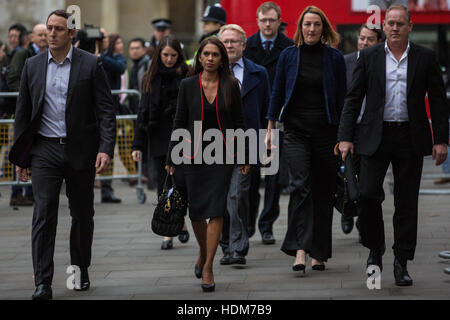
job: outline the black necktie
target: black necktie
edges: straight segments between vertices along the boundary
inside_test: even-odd
[[[271,52],[270,48],[272,43],[272,41],[268,40],[266,41],[264,41],[263,44],[264,49],[267,55],[270,54],[270,50]]]

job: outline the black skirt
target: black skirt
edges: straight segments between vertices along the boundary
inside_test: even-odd
[[[216,164],[211,165],[184,165],[184,170],[189,203],[189,216],[192,221],[200,221],[215,217],[221,217],[226,215],[227,196],[233,171],[234,165]]]

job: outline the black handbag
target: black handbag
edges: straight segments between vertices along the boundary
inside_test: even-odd
[[[346,158],[344,163],[342,160],[341,155],[339,155],[340,160],[340,164],[339,169],[337,175],[337,187],[335,195],[335,202],[334,206],[343,216],[348,217],[353,217],[358,216],[358,208],[360,196],[360,193],[358,185],[358,175],[355,169],[352,155],[349,153]]]
[[[154,211],[153,217],[151,223],[152,231],[158,235],[168,237],[174,237],[180,234],[184,225],[184,220],[187,210],[187,201],[176,187],[174,176],[170,175],[172,186],[169,190],[168,185],[168,174],[166,178],[163,191],[159,197],[157,206]]]

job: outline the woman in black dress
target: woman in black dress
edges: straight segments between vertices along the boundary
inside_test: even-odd
[[[156,167],[157,191],[159,196],[162,193],[166,176],[165,165],[176,108],[178,93],[181,80],[185,78],[189,70],[186,64],[183,52],[179,41],[171,36],[166,36],[161,41],[153,56],[153,62],[144,76],[142,83],[142,88],[143,94],[139,109],[135,135],[134,139],[132,156],[134,161],[140,161],[142,152],[145,148],[145,144],[148,143],[148,149]],[[161,247],[162,250],[168,250],[173,248],[173,239],[170,237],[164,237]],[[182,232],[178,238],[182,243],[186,243],[190,237],[185,224]],[[184,186],[182,174],[177,174],[178,186]]]
[[[225,137],[226,129],[244,129],[243,113],[239,85],[237,81],[230,72],[227,52],[221,41],[216,38],[210,38],[202,41],[196,57],[195,75],[182,81],[179,93],[177,111],[174,123],[174,131],[178,129],[187,129],[192,137],[198,138],[194,135],[194,122],[201,122],[201,132],[199,141],[194,141],[187,137],[183,138],[191,142],[190,155],[184,154],[183,172],[185,176],[189,203],[189,215],[192,221],[194,232],[200,247],[200,251],[195,267],[195,274],[198,278],[202,278],[202,288],[205,292],[214,291],[215,287],[213,271],[213,262],[221,233],[223,221],[223,217],[226,213],[226,201],[234,164],[207,164],[200,158],[203,153],[198,153],[198,148],[204,149],[210,143],[202,143],[203,132],[209,129],[219,129]],[[172,174],[176,171],[171,152],[177,142],[172,141],[169,149],[166,170]],[[249,165],[241,165],[241,173],[248,174]],[[224,142],[223,153],[230,152]]]
[[[288,208],[288,229],[281,249],[287,254],[296,257],[293,267],[294,271],[305,271],[307,253],[312,259],[312,269],[320,271],[326,270],[324,262],[331,258],[332,244],[332,224],[334,193],[336,185],[337,159],[332,153],[337,140],[337,131],[346,91],[346,69],[343,54],[330,46],[339,43],[339,36],[333,29],[325,14],[317,7],[309,6],[302,13],[299,20],[297,32],[294,39],[295,46],[287,48],[280,55],[273,87],[271,103],[267,117],[269,120],[267,142],[270,149],[270,130],[274,128],[275,121],[284,122],[285,134],[283,149],[285,153],[291,178],[291,184],[294,189],[291,193]]]

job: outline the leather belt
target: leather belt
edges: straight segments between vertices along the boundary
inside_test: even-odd
[[[67,143],[67,138],[65,137],[57,138],[59,137],[47,137],[40,135],[38,135],[39,138],[43,140],[52,142],[56,142],[62,145],[66,145]]]
[[[389,127],[404,127],[409,126],[409,122],[407,121],[402,122],[398,122],[384,121],[383,124],[384,126]]]

